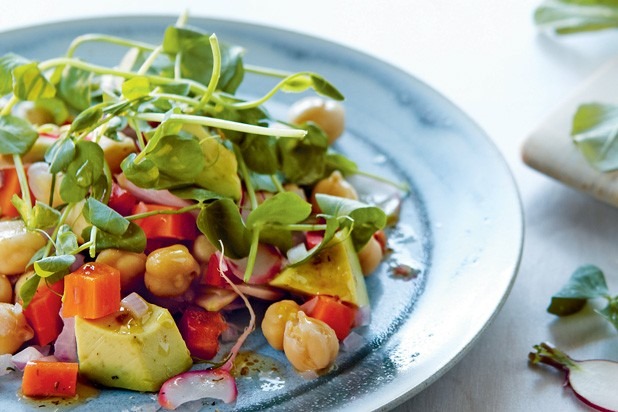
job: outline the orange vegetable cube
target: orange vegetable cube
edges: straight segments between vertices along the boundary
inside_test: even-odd
[[[71,397],[76,395],[78,368],[78,363],[71,362],[35,361],[27,362],[24,372],[22,383],[22,391],[23,395],[31,397],[46,397],[50,396],[67,397]]]
[[[121,287],[120,272],[115,268],[101,262],[94,262],[85,264],[77,270],[64,278],[64,289],[62,313],[64,317],[78,316],[85,319],[96,319],[114,313],[120,309],[121,293]]]

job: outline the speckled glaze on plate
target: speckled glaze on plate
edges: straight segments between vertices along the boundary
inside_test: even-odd
[[[482,131],[454,105],[419,80],[365,54],[323,40],[281,30],[235,22],[192,17],[189,24],[217,34],[219,41],[241,45],[246,49],[245,62],[292,71],[308,70],[318,72],[337,85],[346,97],[347,129],[337,146],[365,170],[408,183],[412,190],[403,203],[400,226],[389,235],[397,251],[367,282],[372,306],[372,324],[358,330],[364,340],[360,348],[341,353],[333,370],[317,379],[304,379],[287,367],[283,356],[269,348],[260,334],[254,332],[244,350],[257,354],[263,368],[249,368],[247,374],[238,378],[239,397],[234,405],[208,401],[190,403],[184,410],[254,411],[259,410],[334,410],[357,411],[389,409],[420,392],[443,374],[463,356],[500,309],[515,278],[521,252],[523,234],[522,213],[517,189],[502,156]],[[176,17],[154,16],[128,16],[63,22],[0,33],[0,55],[11,51],[39,61],[63,54],[73,37],[90,32],[106,33],[159,43],[166,26],[174,24]],[[0,409],[9,411],[51,409],[92,411],[111,410],[156,410],[155,395],[104,389],[94,396],[61,405],[25,400],[19,396],[19,375],[0,377]],[[77,54],[94,62],[111,64],[118,61],[124,50],[112,46],[86,45]],[[273,85],[266,79],[248,74],[241,95],[260,96]],[[300,96],[279,93],[268,109],[278,116],[285,116],[285,107]],[[405,263],[421,270],[415,278],[406,280],[392,276],[392,265]],[[236,314],[236,320],[243,321],[243,314]]]

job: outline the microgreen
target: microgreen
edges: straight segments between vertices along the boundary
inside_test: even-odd
[[[618,1],[614,0],[546,0],[535,10],[534,17],[535,23],[542,28],[554,31],[558,34],[568,34],[609,29],[618,28]]]
[[[335,100],[343,100],[341,92],[321,74],[305,71],[294,73],[244,64],[244,48],[220,41],[215,34],[188,27],[181,18],[178,25],[167,28],[159,45],[101,34],[81,35],[70,44],[66,55],[37,63],[12,53],[0,57],[0,97],[7,97],[0,113],[0,154],[13,156],[22,195],[11,199],[29,230],[43,230],[50,241],[31,258],[35,273],[20,292],[25,306],[29,303],[40,280],[52,283],[66,274],[79,253],[88,253],[93,259],[101,249],[113,248],[142,253],[146,246],[146,234],[135,221],[145,215],[122,216],[108,205],[113,177],[99,142],[103,135],[120,141],[125,133],[135,137],[137,151],[124,156],[120,168],[130,183],[146,189],[170,189],[176,196],[195,202],[180,210],[153,211],[148,213],[178,213],[196,210],[198,228],[230,258],[248,258],[245,279],[250,278],[259,242],[273,245],[285,251],[292,246],[293,233],[299,231],[324,230],[324,242],[300,257],[306,260],[328,245],[338,229],[348,232],[358,250],[376,230],[384,226],[384,216],[374,206],[320,197],[323,212],[320,223],[311,214],[311,205],[296,194],[284,191],[284,182],[310,186],[336,168],[347,174],[360,172],[356,164],[329,149],[327,136],[316,124],[292,126],[274,117],[262,106],[279,92],[300,93],[309,90]],[[27,121],[11,114],[13,107],[21,101],[32,101],[37,108],[48,111],[59,125],[70,119],[70,126],[61,127],[58,137],[44,155],[52,180],[49,205],[32,201],[22,156],[28,152],[38,138],[38,133]],[[99,65],[77,57],[78,48],[88,42],[106,43],[131,50],[118,66]],[[248,73],[275,81],[263,95],[253,100],[244,100],[234,95]],[[68,223],[69,213],[81,214],[89,226],[76,234]],[[246,218],[241,215],[238,204],[244,193],[252,204]],[[264,190],[274,194],[261,204],[257,201],[256,190]],[[54,209],[54,188],[58,185],[63,204]]]
[[[579,312],[586,304],[590,300],[601,298],[607,300],[607,305],[602,309],[595,311],[613,324],[616,329],[618,329],[618,296],[611,296],[609,292],[603,272],[597,267],[593,265],[586,265],[578,268],[572,275],[567,283],[552,297],[548,312],[560,316],[566,316]]]

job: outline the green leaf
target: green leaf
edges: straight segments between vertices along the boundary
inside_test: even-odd
[[[301,199],[298,194],[291,192],[281,192],[266,200],[251,212],[246,219],[246,224],[247,228],[252,229],[268,225],[282,225],[299,223],[309,217],[311,213],[311,204]]]
[[[51,114],[54,120],[54,123],[60,125],[67,121],[69,117],[69,112],[67,107],[65,103],[61,99],[55,98],[44,98],[42,99],[38,99],[35,103],[35,108],[39,109],[44,110]]]
[[[30,60],[13,53],[9,53],[0,57],[0,96],[5,95],[13,91],[13,70],[21,66],[29,64]]]
[[[38,133],[27,120],[11,115],[0,115],[0,154],[17,154],[22,155],[28,152],[38,138]]]
[[[230,198],[223,198],[212,202],[201,210],[197,219],[197,225],[201,232],[206,235],[212,244],[219,248],[219,240],[223,243],[224,254],[233,259],[238,259],[246,257],[249,253],[250,247],[250,242],[248,234],[237,206]]]
[[[246,165],[250,169],[260,174],[265,174],[269,175],[274,174],[278,171],[279,165],[277,139],[271,136],[256,135],[248,134],[243,140],[239,147]]]
[[[293,261],[289,261],[291,265],[294,266],[300,265],[306,262],[321,251],[327,247],[328,247],[330,242],[334,237],[336,233],[340,226],[337,218],[333,217],[326,217],[326,228],[324,231],[322,241],[311,249],[307,251],[303,254],[297,254]]]
[[[614,28],[618,28],[618,1],[614,0],[546,0],[535,10],[534,17],[535,24],[542,28],[552,30],[559,34],[568,34],[609,29]]]
[[[58,87],[59,96],[71,107],[79,111],[87,110],[92,104],[93,73],[72,67],[67,67],[64,71]]]
[[[328,147],[328,138],[320,128],[310,122],[306,127],[308,134],[302,139],[290,139],[282,138],[278,140],[279,149],[281,161],[281,170],[288,181],[302,185],[313,183],[324,176],[325,166],[325,157]]]
[[[358,167],[356,163],[343,155],[335,152],[329,151],[326,156],[325,162],[326,164],[325,176],[330,175],[333,171],[338,170],[344,175],[348,175],[358,173]]]
[[[175,58],[180,52],[181,58],[180,68],[182,77],[197,81],[203,84],[208,84],[211,78],[214,58],[209,39],[210,35],[197,30],[184,27],[169,27],[165,33],[163,43],[163,51]],[[219,45],[221,56],[221,70],[217,89],[230,93],[234,93],[242,81],[244,74],[244,67],[242,61],[243,49],[237,46],[220,43]]]
[[[74,132],[78,133],[87,129],[97,124],[98,121],[102,118],[103,114],[103,110],[100,106],[96,105],[88,108],[80,113],[74,120],[71,125],[70,133]]]
[[[131,221],[126,231],[121,235],[115,235],[98,229],[96,237],[95,246],[97,251],[112,248],[124,250],[136,253],[140,253],[144,251],[146,247],[147,239],[145,234],[141,227]],[[90,226],[82,230],[82,236],[86,242],[90,241],[90,237],[92,232],[92,227]]]
[[[324,216],[327,217],[337,218],[343,227],[351,227],[351,235],[354,246],[357,251],[361,249],[369,240],[374,233],[385,227],[387,219],[385,213],[380,208],[373,206],[354,200],[322,194],[316,194],[316,200]]]
[[[65,224],[59,227],[55,243],[56,247],[56,253],[59,255],[74,255],[77,251],[79,247],[78,238],[69,225]]]
[[[125,233],[129,226],[130,222],[116,211],[105,204],[91,197],[88,197],[84,210],[84,215],[89,222],[95,226],[113,235],[120,236]]]
[[[23,307],[26,308],[29,304],[34,296],[38,288],[41,278],[41,277],[34,273],[26,282],[25,281],[19,290],[19,294],[21,298]]]
[[[50,173],[54,174],[65,170],[75,157],[75,145],[72,139],[68,138],[62,138],[56,140],[48,150],[45,155],[45,161],[50,164]]]
[[[178,189],[174,189],[170,192],[181,199],[186,199],[195,200],[199,202],[204,202],[223,198],[224,197],[212,191],[206,189],[195,187],[187,187],[189,188]]]
[[[344,97],[338,89],[324,78],[316,73],[298,73],[293,75],[282,85],[281,90],[287,92],[294,92],[299,93],[312,88],[319,94],[339,101],[344,100]]]
[[[122,95],[128,100],[138,99],[139,98],[148,96],[151,91],[151,86],[149,81],[146,76],[137,76],[130,79],[124,81],[122,85]]]
[[[45,203],[40,202],[36,201],[35,205],[32,209],[32,213],[31,217],[27,223],[26,221],[26,226],[30,229],[47,229],[56,226],[60,218],[60,212]]]
[[[608,289],[603,272],[598,267],[591,265],[587,265],[578,268],[571,276],[568,282],[552,297],[550,305],[547,311],[558,316],[566,316],[577,312],[584,307],[588,299],[608,296]]]
[[[34,263],[34,270],[37,275],[42,278],[48,278],[52,276],[62,276],[69,273],[71,265],[75,262],[76,259],[74,255],[61,255],[59,256],[51,256],[39,260]]]
[[[578,109],[573,119],[572,129],[571,134],[574,142],[589,163],[597,169],[605,172],[618,169],[618,106],[614,105],[593,103],[581,105]]]
[[[75,145],[75,157],[68,165],[60,186],[60,194],[63,200],[67,202],[78,202],[85,198],[89,192],[91,186],[97,183],[102,175],[105,162],[102,148],[96,143],[89,141],[80,141]]]
[[[159,171],[155,163],[151,160],[147,158],[144,158],[137,162],[137,155],[133,152],[123,160],[121,164],[121,168],[128,179],[139,187],[146,188],[151,188],[156,187],[159,177]]]
[[[600,310],[596,310],[597,314],[598,313],[611,323],[612,323],[614,327],[618,330],[618,297],[614,297],[609,301],[607,306]]]
[[[14,68],[13,73],[14,82],[13,83],[13,91],[16,97],[22,100],[35,101],[40,99],[53,98],[56,94],[56,89],[45,77],[40,71],[36,62],[31,63]]]

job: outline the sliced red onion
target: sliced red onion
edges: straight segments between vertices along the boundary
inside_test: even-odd
[[[85,262],[85,257],[81,254],[79,253],[75,255],[75,260],[73,264],[70,267],[70,271],[73,272],[80,268]]]
[[[33,346],[29,346],[16,354],[12,356],[12,361],[19,371],[23,371],[26,365],[30,361],[37,360],[46,356],[41,353],[38,349]]]
[[[318,301],[318,296],[314,296],[313,298],[304,303],[300,306],[302,311],[305,313],[309,313],[313,312],[313,310]]]
[[[186,372],[171,378],[164,383],[161,388],[158,395],[158,402],[163,408],[171,410],[178,408],[182,404],[192,401],[207,398],[219,399],[226,403],[230,403],[235,401],[237,396],[237,388],[235,380],[229,372],[221,369],[211,369],[209,370],[199,370]]]
[[[63,317],[64,325],[62,330],[54,344],[54,354],[60,361],[71,362],[77,362],[77,350],[75,334],[75,317]]]
[[[371,177],[359,174],[346,176],[346,180],[357,190],[360,199],[364,202],[378,206],[383,210],[390,219],[396,219],[399,215],[402,201],[403,193],[402,189],[391,183],[381,181]]]
[[[133,292],[121,300],[121,306],[126,310],[131,313],[132,316],[137,319],[142,319],[149,311],[149,306],[147,302],[138,294],[135,292]]]
[[[259,285],[239,284],[235,286],[243,293],[248,296],[251,296],[260,299],[270,301],[279,300],[284,296],[284,292],[279,289],[274,288],[267,285]]]
[[[232,290],[212,287],[202,287],[193,302],[194,303],[208,311],[215,312],[220,311],[234,301],[238,297],[237,293]]]
[[[175,207],[185,207],[192,204],[190,201],[177,197],[167,190],[143,189],[130,182],[122,172],[116,178],[119,185],[140,200],[149,203]]]
[[[371,309],[369,305],[364,306],[358,308],[360,309],[356,312],[356,315],[354,323],[354,327],[365,326],[369,325],[371,322]]]
[[[248,283],[253,284],[265,284],[274,278],[281,270],[284,264],[284,260],[283,256],[278,249],[270,245],[263,244],[259,244],[254,267],[251,277]],[[235,260],[228,259],[227,263],[230,269],[235,276],[242,280],[244,278],[247,261],[247,258]]]
[[[300,261],[306,257],[307,255],[307,249],[304,243],[300,243],[295,246],[291,248],[287,251],[287,258],[290,263],[290,264],[294,264]]]
[[[14,355],[8,354],[2,354],[4,355],[0,355],[0,376],[2,376],[10,373],[16,370],[17,368],[15,364],[12,359]]]
[[[342,342],[342,349],[347,352],[353,352],[361,348],[365,343],[365,338],[359,334],[353,331],[351,331],[348,335]]]
[[[240,336],[242,333],[242,329],[238,326],[234,324],[230,323],[227,324],[228,327],[224,329],[222,333],[221,334],[221,341],[225,343],[236,341]]]

